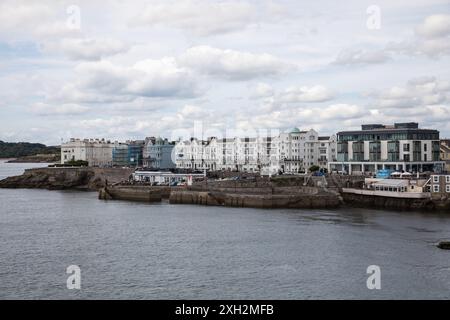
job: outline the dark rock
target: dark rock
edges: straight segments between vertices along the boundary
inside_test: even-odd
[[[438,248],[445,250],[450,250],[450,241],[440,241],[437,245]]]
[[[97,190],[105,186],[106,179],[112,183],[118,182],[122,180],[126,180],[134,169],[110,168],[93,168],[85,167],[83,168],[40,168],[27,170],[20,176],[9,177],[0,181],[0,188],[37,188],[55,190],[74,189]]]

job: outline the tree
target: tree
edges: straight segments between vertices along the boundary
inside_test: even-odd
[[[71,160],[67,162],[65,162],[65,165],[81,167],[90,165],[89,164],[88,161],[78,160]]]
[[[316,165],[314,165],[312,166],[308,169],[310,172],[316,172],[320,170],[320,167]]]
[[[29,156],[33,156],[39,154],[60,154],[60,148],[55,146],[49,147],[42,144],[36,143],[21,142],[17,143],[11,143],[0,141],[0,158],[13,158]]]

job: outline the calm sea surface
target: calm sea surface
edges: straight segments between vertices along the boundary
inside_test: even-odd
[[[0,189],[0,299],[7,299],[295,299],[335,299],[378,298],[385,299],[450,298],[450,251],[443,251],[434,247],[437,240],[450,238],[450,215],[356,209],[322,210],[268,210],[139,203],[97,200],[97,193],[88,192]],[[66,267],[77,264],[81,269],[81,290],[67,290],[66,285]],[[370,265],[378,265],[381,269],[381,290],[368,290],[366,269]],[[24,168],[39,166],[31,164],[7,164],[0,160],[0,178],[23,173]]]

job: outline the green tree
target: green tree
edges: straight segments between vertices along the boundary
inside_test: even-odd
[[[65,165],[81,167],[84,166],[88,166],[89,163],[87,161],[79,160],[71,160],[67,162],[65,162]]]
[[[0,141],[0,158],[14,158],[27,156],[31,156],[39,154],[56,154],[60,153],[60,148],[55,146],[51,147],[46,146],[42,144],[36,143],[21,142],[17,143],[11,143]]]

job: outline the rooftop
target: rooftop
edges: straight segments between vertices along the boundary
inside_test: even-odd
[[[357,130],[345,131],[338,132],[338,135],[347,134],[364,134],[366,133],[375,134],[407,132],[420,133],[439,133],[439,131],[434,129],[425,129],[419,128],[419,124],[414,122],[410,122],[406,123],[395,123],[394,125],[372,124],[364,124],[361,126],[361,130]]]

